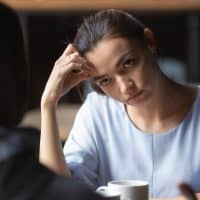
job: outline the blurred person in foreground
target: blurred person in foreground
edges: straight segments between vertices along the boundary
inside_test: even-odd
[[[43,93],[41,100],[42,123],[40,149],[40,161],[48,167],[60,174],[77,177],[94,189],[101,185],[106,185],[109,180],[129,179],[144,180],[149,182],[150,198],[161,198],[182,199],[177,183],[186,182],[191,185],[196,193],[200,193],[200,90],[197,86],[180,84],[170,79],[161,71],[157,61],[156,44],[153,31],[135,17],[124,11],[112,9],[99,11],[85,18],[77,32],[73,44],[69,44],[61,56],[55,63]],[[67,94],[69,90],[84,80],[90,80],[94,90],[90,92],[77,114],[69,137],[64,147],[64,153],[59,140],[58,127],[56,116],[57,103],[63,95]]]
[[[0,105],[0,200],[9,200],[13,199],[18,200],[41,200],[60,200],[64,199],[75,200],[100,200],[100,197],[95,194],[84,185],[72,179],[66,179],[66,177],[58,176],[43,166],[39,164],[38,159],[39,137],[40,133],[37,129],[25,127],[23,128],[18,126],[22,119],[27,109],[28,96],[29,76],[26,54],[23,40],[23,36],[19,20],[17,14],[10,8],[0,3],[0,71],[0,90],[1,94]]]

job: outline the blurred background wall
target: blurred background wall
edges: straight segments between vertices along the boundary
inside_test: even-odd
[[[78,26],[84,17],[101,8],[117,8],[125,10],[135,15],[154,31],[158,47],[158,56],[162,69],[170,76],[178,81],[197,83],[200,82],[200,70],[199,49],[200,41],[199,37],[200,29],[200,0],[167,0],[169,1],[142,0],[138,1],[134,0],[100,0],[54,0],[4,0],[5,3],[16,9],[20,17],[23,27],[29,52],[31,72],[31,94],[29,106],[31,109],[40,107],[40,98],[46,81],[56,60],[62,53],[68,43],[71,42]],[[73,104],[80,103],[80,99],[76,87],[62,100]]]

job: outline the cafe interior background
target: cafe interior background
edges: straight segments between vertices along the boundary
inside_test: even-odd
[[[161,67],[164,72],[177,81],[183,82],[200,83],[200,60],[199,56],[200,44],[200,0],[170,0],[166,1],[162,0],[1,0],[6,4],[16,10],[19,15],[24,33],[26,46],[28,50],[30,65],[30,80],[31,78],[29,109],[20,126],[32,126],[40,129],[40,98],[46,81],[53,66],[55,61],[62,53],[68,43],[72,41],[77,28],[84,16],[86,16],[100,9],[109,8],[114,8],[126,10],[135,15],[154,31],[158,48],[158,59]],[[72,125],[74,117],[81,103],[77,87],[63,98],[59,105],[58,114],[58,121],[60,125],[60,133],[61,139],[65,140],[67,137]]]

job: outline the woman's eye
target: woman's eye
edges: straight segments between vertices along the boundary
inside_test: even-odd
[[[98,81],[98,85],[101,86],[108,86],[106,85],[110,84],[111,80],[111,78],[105,78],[103,79]]]
[[[124,63],[123,67],[126,68],[132,67],[136,62],[136,59],[132,58],[128,59],[124,62]]]

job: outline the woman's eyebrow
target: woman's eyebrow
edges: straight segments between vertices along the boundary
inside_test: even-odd
[[[134,50],[132,49],[128,49],[128,50],[121,54],[120,58],[118,59],[115,65],[116,66],[120,66],[124,58],[129,54],[134,53]]]
[[[125,56],[127,56],[129,54],[134,53],[134,51],[131,47],[131,49],[129,49],[121,54],[119,57],[119,58],[115,64],[115,66],[120,66]],[[97,81],[101,79],[106,77],[106,75],[99,75],[101,76],[96,76],[92,78],[94,79],[92,80]]]

